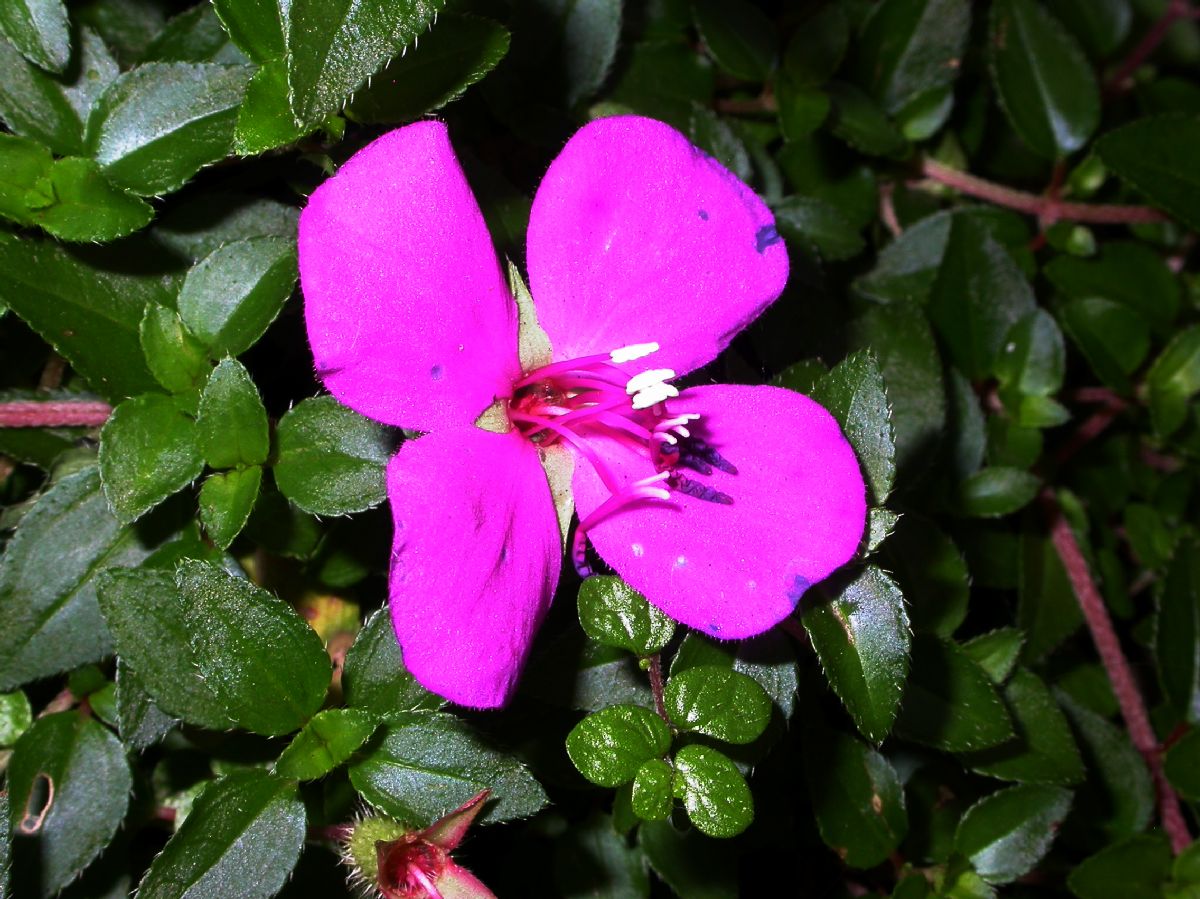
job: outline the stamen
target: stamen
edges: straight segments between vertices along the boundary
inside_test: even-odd
[[[651,369],[639,373],[628,380],[626,386],[626,394],[632,396],[663,381],[675,378],[675,371],[668,369]]]
[[[657,341],[648,343],[636,344],[616,349],[608,355],[613,363],[621,364],[643,358],[656,352],[661,348]]]
[[[673,489],[700,500],[726,505],[733,505],[733,499],[727,494],[677,474],[671,476],[669,482]]]

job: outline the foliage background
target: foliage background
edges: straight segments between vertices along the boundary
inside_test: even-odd
[[[730,896],[766,893],[781,876],[796,895],[1153,897],[1197,895],[1200,855],[1185,851],[1200,795],[1200,565],[1195,527],[1200,339],[1192,261],[1200,218],[1200,32],[1190,0],[834,0],[823,2],[551,0],[217,0],[192,6],[160,0],[13,0],[0,7],[0,301],[0,740],[0,893],[17,896],[347,896],[332,837],[367,806],[421,828],[486,786],[494,798],[459,857],[501,896]],[[874,507],[861,560],[804,597],[795,620],[755,642],[719,645],[671,626],[613,578],[565,579],[513,706],[486,716],[445,708],[406,675],[380,607],[390,535],[381,468],[401,438],[317,395],[295,285],[294,221],[305,196],[356,149],[390,126],[432,113],[446,120],[500,251],[520,264],[531,193],[562,142],[589,117],[632,111],[669,121],[756,188],[773,208],[792,254],[792,281],[778,303],[697,380],[776,384],[814,394],[841,419],[864,464]]]

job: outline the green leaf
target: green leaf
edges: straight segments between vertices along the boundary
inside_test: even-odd
[[[36,851],[40,864],[40,894],[46,898],[54,895],[81,872],[109,843],[125,815],[133,782],[124,750],[117,738],[97,722],[76,712],[64,712],[40,718],[18,741],[7,766],[10,822],[14,831],[36,829]]]
[[[552,865],[554,875],[553,894],[562,899],[583,899],[594,895],[598,884],[603,884],[604,894],[613,899],[648,899],[650,892],[650,877],[644,854],[639,846],[629,846],[623,833],[617,830],[613,818],[597,810],[582,821],[575,821],[555,842]]]
[[[342,686],[347,705],[379,715],[387,715],[399,711],[436,710],[444,704],[444,700],[424,690],[404,667],[400,650],[392,626],[389,610],[385,608],[375,612],[367,619],[346,656],[342,678]]]
[[[244,527],[249,518],[258,497],[262,479],[262,469],[258,465],[247,468],[213,473],[204,481],[199,494],[200,514],[205,532],[215,545],[222,549],[228,548]]]
[[[1196,393],[1200,392],[1200,326],[1192,326],[1175,336],[1152,365],[1146,377],[1151,417],[1156,431],[1164,437],[1174,433],[1185,421],[1188,405]]]
[[[682,833],[667,822],[647,822],[638,829],[638,841],[655,873],[682,899],[735,899],[739,896],[738,877],[739,846],[735,843],[716,843],[702,835],[698,829],[689,829]]]
[[[692,731],[730,743],[742,744],[755,741],[765,730],[771,718],[772,702],[766,692],[753,678],[718,665],[701,665],[672,675],[666,685],[664,699],[667,712],[677,727],[684,732]]]
[[[125,664],[118,660],[116,679],[116,699],[119,733],[123,742],[135,751],[141,751],[158,742],[178,724],[177,720],[160,709],[146,691],[137,675]]]
[[[1163,889],[1170,877],[1172,860],[1172,851],[1164,835],[1160,834],[1136,835],[1120,843],[1109,846],[1078,864],[1070,874],[1067,883],[1072,893],[1081,899],[1161,899],[1164,895]]]
[[[211,367],[203,347],[182,322],[175,310],[156,304],[148,305],[139,328],[139,341],[149,369],[162,387],[173,393],[186,394],[200,387],[209,375]]]
[[[289,103],[286,59],[280,58],[268,62],[260,67],[247,84],[245,96],[239,111],[232,144],[233,153],[243,156],[250,156],[293,143],[317,127],[316,123],[308,125],[296,125]]]
[[[274,470],[276,482],[281,492],[303,510],[320,515],[343,515],[364,510],[382,502],[386,494],[384,472],[391,450],[386,430],[338,403],[336,399],[327,396],[306,400],[293,407],[279,422],[277,430],[278,456]]]
[[[179,294],[178,307],[181,318],[197,337],[207,345],[213,357],[238,356],[253,345],[276,317],[295,286],[297,275],[295,240],[289,236],[257,236],[224,244],[210,253],[189,271]]]
[[[1192,729],[1170,747],[1165,757],[1164,766],[1165,773],[1172,786],[1186,799],[1193,801],[1200,799],[1200,730]]]
[[[234,42],[254,61],[261,64],[284,55],[285,49],[280,6],[277,0],[213,0],[213,10]]]
[[[272,236],[283,238],[295,245],[299,209],[267,197],[220,191],[206,191],[194,197],[173,202],[154,228],[155,239],[176,254],[195,263],[223,245],[251,237]],[[228,355],[238,355],[224,351]]]
[[[270,448],[267,415],[254,383],[243,365],[234,359],[226,358],[213,369],[201,395],[196,425],[196,441],[208,465],[215,469],[262,465],[266,462]]]
[[[1200,229],[1200,177],[1189,149],[1200,139],[1200,116],[1154,116],[1137,120],[1106,134],[1097,141],[1095,151],[1105,165],[1144,195],[1154,205],[1175,217],[1192,229]]]
[[[1000,0],[992,6],[990,25],[990,69],[993,83],[1010,123],[1030,149],[1046,158],[1061,158],[1083,147],[1098,125],[1100,117],[1100,98],[1092,67],[1074,39],[1051,14],[1032,0]]]
[[[902,517],[884,550],[888,570],[893,572],[907,601],[913,629],[948,637],[961,625],[967,614],[969,595],[969,573],[964,559],[956,544],[930,520],[910,513]]]
[[[79,242],[88,241],[95,242],[108,241],[131,233],[145,226],[153,218],[154,210],[148,203],[111,185],[92,160],[72,157],[58,160],[50,170],[48,180],[39,186],[50,194],[53,201],[30,211],[29,219],[51,234],[64,240]]]
[[[189,607],[170,572],[150,569],[115,569],[103,574],[97,584],[100,606],[122,664],[135,674],[137,683],[161,709],[190,723],[214,730],[228,730],[233,724],[221,699],[203,677],[191,641],[194,628],[189,618]]]
[[[672,785],[673,770],[670,764],[661,758],[647,760],[638,770],[632,785],[632,807],[636,815],[643,820],[656,821],[668,819],[672,809],[674,798]]]
[[[1022,533],[1019,560],[1019,586],[1017,624],[1026,634],[1027,640],[1022,658],[1029,663],[1036,662],[1076,630],[1083,621],[1082,614],[1061,561],[1049,539],[1037,533]]]
[[[959,504],[964,514],[974,517],[1001,517],[1017,511],[1025,506],[1036,497],[1040,484],[1038,476],[1021,469],[1001,466],[993,466],[978,470],[959,484]]]
[[[616,576],[595,576],[583,580],[578,595],[578,607],[580,624],[591,639],[627,650],[639,656],[649,656],[664,648],[675,632],[674,622]]]
[[[691,822],[703,833],[711,837],[726,838],[736,836],[747,828],[754,818],[754,802],[749,788],[735,764],[726,756],[707,746],[694,744],[683,747],[674,757],[675,769],[673,787],[675,796],[683,802]]]
[[[810,394],[811,398],[822,404],[837,420],[864,468],[874,502],[883,505],[891,491],[895,476],[895,444],[891,424],[891,415],[883,378],[875,357],[870,351],[860,351],[850,355],[817,381]]]
[[[132,530],[125,527],[112,516],[105,501],[96,469],[90,466],[55,483],[25,515],[0,560],[0,618],[5,622],[5,639],[0,645],[0,690],[104,658],[113,646],[96,601],[95,575],[106,568],[138,564],[151,552]]]
[[[651,710],[635,705],[613,705],[587,716],[578,723],[567,736],[566,747],[572,762],[584,777],[600,786],[617,787],[632,780],[643,763],[651,759],[663,756],[671,746],[671,733],[666,724]]]
[[[1133,19],[1132,10],[1127,0],[1048,0],[1048,8],[1063,24],[1071,30],[1093,56],[1101,59],[1109,57],[1127,38]]]
[[[201,168],[224,157],[229,152],[236,116],[250,73],[248,67],[198,63],[146,63],[122,75],[104,92],[87,122],[87,148],[113,183],[142,196],[164,194],[178,189]]]
[[[1081,351],[1093,370],[1106,384],[1121,392],[1128,391],[1130,384],[1129,375],[1137,369],[1148,352],[1150,343],[1149,327],[1145,320],[1126,306],[1099,296],[1070,300],[1059,311],[1063,327]]]
[[[381,734],[370,742],[361,760],[350,768],[350,780],[366,801],[379,810],[414,827],[424,827],[458,807],[484,789],[491,790],[489,805],[478,820],[496,822],[531,816],[548,802],[545,792],[523,763],[484,744],[465,723],[446,713],[403,712],[392,715]]]
[[[237,896],[246,899],[266,899],[276,894],[286,881],[300,856],[305,836],[306,812],[293,783],[257,769],[234,772],[208,785],[193,804],[190,813],[145,874],[136,892],[143,899],[183,899],[195,896]]]
[[[192,482],[203,470],[203,459],[197,446],[195,423],[179,409],[172,399],[161,394],[147,394],[120,403],[102,428],[99,462],[105,494],[117,518],[124,522],[132,522],[167,498]]]
[[[0,693],[0,748],[8,748],[13,746],[21,735],[29,728],[33,721],[31,707],[28,699],[23,691],[14,691],[7,693]]]
[[[158,34],[141,56],[140,62],[176,62],[244,64],[250,61],[231,41],[210,4],[197,4],[173,17]]]
[[[28,61],[50,72],[62,73],[68,64],[71,52],[71,44],[68,17],[62,0],[11,0],[0,5],[0,30]]]
[[[777,79],[775,96],[778,107],[779,127],[786,141],[799,141],[808,137],[827,120],[831,107],[830,97],[823,91],[816,88],[797,84],[784,72]],[[840,227],[842,215],[833,221],[835,235],[844,234],[844,229]],[[818,243],[813,237],[811,243]],[[849,255],[857,254],[857,250]]]
[[[753,678],[767,693],[786,719],[792,715],[798,681],[797,670],[791,642],[780,634],[765,634],[733,644],[715,642],[696,632],[689,632],[679,647],[670,667],[670,675],[674,677],[689,669],[701,666],[722,666]]]
[[[1101,298],[1121,303],[1150,324],[1155,333],[1165,336],[1170,333],[1180,302],[1180,290],[1178,280],[1159,253],[1147,245],[1134,242],[1113,242],[1105,245],[1098,258],[1084,259],[1067,255],[1058,256],[1046,265],[1044,273],[1057,289],[1072,299]]]
[[[386,123],[410,121],[444,106],[462,96],[469,87],[484,78],[507,54],[510,42],[509,31],[492,20],[471,15],[447,14],[439,17],[437,25],[403,56],[393,60],[371,80],[370,86],[355,93],[345,112],[353,120],[366,123]]]
[[[0,300],[47,340],[87,380],[91,387],[111,402],[155,388],[157,384],[144,362],[137,333],[145,308],[151,301],[171,305],[170,284],[154,276],[123,274],[120,256],[103,253],[83,258],[52,242],[22,238],[0,231],[0,268],[6,275],[0,282]]]
[[[1002,684],[1009,678],[1019,658],[1025,637],[1019,629],[1011,627],[1003,627],[980,635],[961,645],[966,654],[983,669],[993,683]]]
[[[1072,795],[1069,790],[1049,786],[1017,785],[987,796],[972,806],[962,818],[955,836],[955,848],[969,858],[976,871],[988,882],[996,884],[1008,883],[1029,872],[1047,852],[1070,808]]]
[[[775,66],[778,47],[778,39],[773,25],[758,7],[745,0],[693,0],[692,7],[696,27],[709,51],[720,66],[740,79],[760,82],[765,80]]]
[[[280,735],[296,730],[321,708],[330,682],[331,664],[319,637],[288,604],[246,581],[203,562],[186,561],[176,570],[176,581],[187,608],[196,667],[234,723],[257,734]]]
[[[831,82],[826,89],[832,100],[832,113],[829,127],[833,134],[860,152],[873,156],[900,157],[908,151],[908,143],[897,127],[872,98],[858,88],[842,82]]]
[[[806,604],[802,620],[830,684],[844,704],[862,734],[878,744],[887,736],[897,713],[907,671],[910,644],[909,625],[902,595],[892,580],[880,569],[869,565],[853,580],[823,601]],[[823,593],[831,587],[822,587],[818,590]]]
[[[1174,710],[1190,723],[1200,723],[1200,559],[1195,542],[1189,542],[1177,551],[1168,571],[1159,596],[1154,649],[1163,691]]]
[[[837,70],[847,50],[850,34],[850,25],[845,11],[838,5],[827,5],[805,19],[789,40],[782,62],[783,72],[794,85],[806,87],[821,85]]]
[[[916,97],[950,86],[956,77],[971,22],[970,0],[885,0],[873,7],[863,29],[857,51],[862,62],[864,83],[889,114],[897,114]]]
[[[705,151],[741,179],[748,180],[753,176],[748,149],[745,142],[727,121],[705,106],[694,103],[688,123],[687,133],[693,144]]]
[[[982,669],[955,643],[917,634],[913,642],[912,666],[904,694],[903,707],[896,725],[898,734],[908,739],[948,751],[965,751],[998,745],[1013,736],[1014,730],[1004,704]]]
[[[295,121],[301,125],[318,123],[341,108],[344,101],[389,60],[427,30],[443,4],[440,0],[406,0],[398,3],[387,0],[292,0],[284,18],[284,40],[287,51],[289,95]]]
[[[946,342],[952,358],[967,377],[973,380],[983,379],[994,372],[1012,327],[1037,308],[1033,292],[1024,275],[1008,253],[977,220],[964,216],[954,216],[951,222],[944,253],[929,299],[930,318]]]
[[[49,150],[36,141],[8,134],[0,134],[0,214],[18,223],[29,225],[32,221],[31,203],[36,206],[54,200],[46,189],[54,160]]]
[[[280,756],[275,765],[274,771],[281,776],[298,780],[313,780],[321,777],[343,764],[372,735],[378,724],[376,716],[359,710],[349,709],[329,709],[316,714],[296,736]]]
[[[821,728],[803,743],[808,788],[821,837],[846,865],[855,868],[870,868],[885,860],[896,849],[908,830],[908,819],[901,782],[886,758],[854,738]]]
[[[864,250],[865,244],[857,228],[833,205],[817,198],[791,196],[774,205],[773,209],[778,225],[788,239],[810,244],[821,258],[831,261],[840,261],[852,258]]]
[[[1002,386],[1016,390],[1021,394],[1043,397],[1057,392],[1062,384],[1065,371],[1065,348],[1062,334],[1052,316],[1044,310],[1036,309],[1014,324],[1008,334],[996,363],[995,373]]]

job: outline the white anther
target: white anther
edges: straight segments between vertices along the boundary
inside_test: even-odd
[[[669,433],[659,433],[655,435],[672,446],[677,444],[677,440],[675,436]]]
[[[626,389],[627,394],[632,396],[652,387],[675,377],[675,371],[668,369],[655,369],[642,372],[634,376],[627,382]]]
[[[635,344],[613,350],[610,354],[611,361],[615,363],[620,364],[643,358],[659,350],[661,346],[656,342],[648,342],[650,343]]]
[[[668,399],[679,396],[679,391],[671,385],[663,382],[657,382],[646,387],[635,394],[632,401],[632,407],[636,410],[646,409],[656,405]]]
[[[672,430],[681,437],[686,438],[684,439],[690,438],[690,432],[687,428],[682,425],[676,425]]]

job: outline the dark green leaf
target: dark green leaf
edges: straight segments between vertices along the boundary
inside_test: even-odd
[[[284,20],[284,43],[287,49],[289,95],[295,121],[299,124],[316,124],[340,109],[344,101],[390,59],[410,44],[429,27],[442,5],[441,0],[407,0],[399,3],[386,0],[292,0]]]
[[[1169,436],[1182,426],[1186,417],[1188,405],[1196,393],[1200,392],[1200,327],[1193,326],[1176,335],[1155,361],[1146,376],[1151,417],[1157,432],[1163,436]]]
[[[993,83],[1009,121],[1030,149],[1046,158],[1060,158],[1082,148],[1097,126],[1101,114],[1099,93],[1091,66],[1074,39],[1053,16],[1033,0],[1000,0],[992,6],[990,26],[990,66]]]
[[[111,651],[112,643],[96,602],[95,577],[104,568],[141,563],[150,551],[130,529],[124,527],[111,515],[102,493],[96,468],[91,467],[59,480],[41,497],[23,519],[0,561],[0,616],[5,624],[5,639],[0,645],[0,690],[19,684],[100,659]]]
[[[908,819],[900,780],[886,758],[852,737],[821,729],[812,738],[804,740],[805,766],[809,791],[822,839],[848,865],[855,868],[870,868],[883,861],[896,849],[908,830]]]
[[[865,93],[852,85],[840,82],[834,82],[826,87],[832,101],[832,113],[829,127],[832,133],[860,152],[874,156],[897,157],[902,156],[908,151],[908,144],[903,135],[882,109]]]
[[[1120,391],[1128,391],[1130,382],[1128,377],[1141,363],[1149,349],[1149,327],[1145,320],[1125,305],[1099,297],[1070,300],[1059,310],[1064,328],[1083,354],[1096,374],[1108,385]]]
[[[18,691],[0,694],[0,748],[8,748],[14,745],[19,737],[27,730],[32,723],[32,710],[28,699],[24,692]]]
[[[41,896],[51,897],[72,880],[107,846],[124,817],[133,783],[121,742],[97,722],[72,711],[41,717],[19,741],[8,764],[7,779],[12,830],[36,831]]]
[[[329,709],[319,713],[310,720],[279,757],[273,770],[281,776],[299,780],[312,780],[322,777],[342,764],[371,736],[379,722],[374,715],[355,709]]]
[[[1072,793],[1062,788],[1047,786],[1019,785],[989,795],[971,807],[960,822],[955,838],[955,848],[970,859],[976,871],[988,882],[998,884],[1011,882],[1031,870],[1046,853],[1070,808]]]
[[[294,245],[297,229],[298,209],[269,198],[230,192],[206,191],[199,195],[173,203],[154,228],[155,239],[179,255],[196,262],[226,244],[252,237],[271,236],[286,238],[288,243]],[[224,349],[224,354],[237,355]]]
[[[320,397],[300,402],[280,420],[277,430],[278,458],[274,471],[279,490],[300,508],[318,515],[342,515],[363,510],[382,502],[385,497],[384,468],[390,454],[390,443],[383,428],[340,404],[332,397]]]
[[[750,743],[763,733],[770,721],[772,704],[769,696],[753,678],[718,665],[701,665],[672,675],[667,683],[664,696],[666,709],[672,720],[681,731],[693,731],[730,743]]]
[[[438,24],[401,58],[394,59],[372,79],[369,87],[356,92],[347,109],[347,114],[356,121],[369,123],[410,121],[444,106],[461,96],[469,87],[482,79],[503,59],[509,48],[510,39],[508,29],[489,19],[467,15],[448,14],[439,17]]]
[[[885,0],[873,7],[861,35],[858,52],[863,63],[863,77],[868,88],[890,114],[897,114],[916,97],[952,85],[959,68],[971,20],[969,0]]]
[[[249,59],[231,42],[212,6],[200,3],[173,17],[143,53],[140,62],[177,62],[241,64],[249,63]]]
[[[672,677],[692,668],[703,666],[723,666],[753,678],[763,688],[786,717],[790,717],[794,706],[798,679],[792,643],[779,633],[765,634],[733,644],[715,642],[696,632],[687,634],[673,658],[670,671]]]
[[[1013,736],[1013,727],[1001,698],[982,669],[955,643],[917,634],[913,643],[912,667],[904,693],[903,707],[897,722],[897,732],[908,739],[949,751],[964,751],[998,745]]]
[[[51,234],[64,240],[102,242],[124,236],[145,226],[153,218],[153,208],[143,200],[111,185],[92,160],[72,157],[58,160],[50,170],[48,181],[38,187],[49,194],[51,201],[30,210],[29,219]]]
[[[850,33],[850,25],[845,11],[840,6],[831,4],[821,8],[814,14],[806,18],[792,36],[784,53],[782,65],[783,71],[794,85],[804,87],[821,85],[837,70],[847,49]]]
[[[1019,563],[1019,587],[1017,624],[1026,635],[1027,640],[1022,657],[1025,662],[1036,662],[1078,628],[1082,621],[1082,614],[1060,559],[1050,541],[1039,534],[1028,532],[1021,536]]]
[[[1047,396],[1058,391],[1062,384],[1065,370],[1065,348],[1061,331],[1052,316],[1044,310],[1037,309],[1025,316],[1013,325],[1008,334],[996,363],[995,373],[1002,386],[1013,389],[1024,395]]]
[[[1110,56],[1128,36],[1133,18],[1131,7],[1128,0],[1047,0],[1049,9],[1082,43],[1093,56],[1103,58]]]
[[[948,637],[961,625],[967,613],[969,594],[969,574],[965,561],[954,542],[931,521],[910,513],[901,518],[884,551],[888,569],[893,571],[908,602],[908,610],[914,629]]]
[[[982,469],[966,478],[959,486],[959,503],[964,514],[975,517],[998,517],[1010,514],[1026,506],[1037,494],[1040,484],[1038,477],[1030,472],[1011,467],[993,466]]]
[[[366,800],[381,811],[415,827],[425,827],[485,789],[490,789],[493,802],[481,815],[480,821],[503,821],[535,814],[548,800],[539,783],[521,762],[484,744],[463,722],[445,713],[402,712],[391,717],[381,735],[370,742],[363,759],[349,769],[351,781]]]
[[[594,896],[598,884],[603,884],[604,894],[612,899],[647,899],[650,895],[650,878],[644,854],[639,846],[629,846],[624,835],[616,829],[614,819],[597,811],[581,822],[572,822],[570,828],[556,840],[553,855],[554,895],[563,899],[587,899]]]
[[[567,736],[566,745],[571,761],[584,777],[601,786],[616,787],[632,780],[643,763],[666,753],[671,743],[671,732],[665,723],[652,711],[643,707],[630,705],[616,705],[605,708],[582,719]]]
[[[647,760],[638,770],[632,785],[632,807],[636,815],[643,820],[657,821],[667,819],[672,811],[674,797],[672,788],[673,770],[670,764],[661,758]]]
[[[675,631],[675,623],[616,576],[596,576],[588,578],[581,584],[578,596],[579,621],[584,630],[593,640],[621,648],[640,656],[647,656],[659,651],[667,645]]]
[[[210,784],[198,797],[182,825],[153,862],[136,890],[141,899],[183,899],[194,896],[236,896],[242,899],[266,899],[277,894],[298,860],[305,838],[305,809],[292,783],[259,770],[245,770],[228,775]]]
[[[839,261],[852,258],[863,251],[865,244],[856,227],[833,205],[817,198],[792,196],[785,199],[773,207],[778,225],[787,238],[812,245],[821,257],[830,261]]]
[[[728,838],[741,833],[754,819],[753,798],[744,778],[730,759],[716,750],[699,744],[684,746],[674,757],[675,769],[673,787],[675,796],[683,802],[691,822],[703,833],[711,837]]]
[[[1156,834],[1135,836],[1104,849],[1080,863],[1070,874],[1067,882],[1072,893],[1081,899],[1161,899],[1164,895],[1163,888],[1171,875],[1172,851],[1164,835]]]
[[[247,468],[213,473],[205,481],[201,488],[199,498],[201,520],[206,534],[218,548],[227,548],[239,534],[249,518],[259,494],[262,478],[262,467],[254,466]]]
[[[146,691],[137,675],[124,662],[118,661],[116,677],[116,699],[119,733],[123,742],[136,751],[140,751],[158,742],[179,722],[160,709]]]
[[[229,152],[236,117],[250,72],[248,67],[200,63],[147,63],[122,75],[103,93],[87,123],[87,147],[113,183],[143,196],[162,194],[177,190],[201,168],[222,158]]]
[[[741,179],[748,180],[753,176],[748,149],[745,143],[729,123],[710,109],[699,104],[694,103],[688,124],[688,135],[694,144],[709,154]]]
[[[709,51],[720,66],[739,78],[749,81],[763,81],[775,66],[778,42],[774,27],[758,7],[745,0],[693,0],[692,5],[696,26]]]
[[[221,700],[203,677],[191,641],[193,626],[189,619],[189,608],[170,572],[150,569],[120,569],[107,572],[98,580],[99,603],[122,663],[135,672],[138,684],[161,709],[190,723],[215,730],[226,730],[233,724]]]
[[[739,858],[737,844],[714,843],[694,828],[682,833],[667,822],[647,822],[638,829],[638,841],[655,873],[683,899],[736,899],[739,895],[737,871]]]
[[[1180,303],[1180,291],[1177,278],[1160,255],[1147,245],[1133,242],[1114,242],[1105,245],[1098,258],[1086,259],[1065,255],[1052,259],[1043,271],[1056,288],[1074,300],[1098,297],[1121,303],[1146,321],[1160,335],[1168,334]]]
[[[67,12],[62,0],[11,0],[0,5],[0,29],[28,61],[51,72],[60,73],[66,68],[71,52],[71,44]]]
[[[107,256],[93,257],[95,266],[57,244],[0,233],[0,268],[6,275],[0,282],[0,299],[62,354],[96,391],[112,402],[156,387],[156,382],[146,366],[139,345],[138,330],[146,305],[152,301],[170,305],[171,293],[168,284],[154,276],[121,274],[119,257],[111,257],[112,270],[101,266]]]
[[[379,715],[388,715],[396,711],[435,710],[445,704],[441,698],[425,691],[413,678],[404,667],[400,650],[392,626],[389,611],[385,608],[374,613],[367,619],[346,656],[342,679],[342,685],[347,705]]]
[[[1172,786],[1186,799],[1193,801],[1200,799],[1200,730],[1192,729],[1171,746],[1165,757],[1164,770]]]
[[[1176,712],[1191,723],[1200,722],[1200,555],[1194,542],[1180,548],[1170,566],[1158,598],[1158,614],[1155,632],[1155,653],[1164,693]]]
[[[288,558],[307,559],[314,555],[323,533],[317,519],[302,512],[289,502],[272,486],[264,485],[246,527],[246,534],[254,541],[269,551]]]
[[[330,680],[330,662],[319,637],[288,604],[246,581],[203,562],[186,561],[177,569],[176,580],[188,611],[191,645],[197,669],[228,715],[238,725],[253,732],[268,735],[286,734],[302,726],[322,705]]]
[[[53,157],[48,149],[35,141],[9,134],[0,134],[0,214],[20,224],[30,224],[32,220],[32,207],[53,202],[53,197],[48,188],[48,180],[53,164]]]
[[[822,404],[837,420],[864,468],[874,501],[877,505],[884,503],[891,491],[895,475],[895,447],[887,395],[878,363],[871,351],[861,351],[849,356],[817,381],[810,394],[811,398]]]
[[[297,125],[289,104],[286,59],[280,58],[268,62],[260,67],[247,84],[245,96],[239,111],[232,144],[233,153],[243,156],[250,156],[293,143],[317,127],[317,124]]]
[[[779,78],[776,85],[776,100],[778,107],[780,130],[787,141],[799,141],[809,136],[825,122],[831,109],[830,97],[821,89],[795,84],[785,72]]]
[[[212,369],[203,347],[185,326],[176,311],[153,303],[147,307],[139,329],[139,341],[148,366],[159,383],[171,393],[187,393],[200,387]]]
[[[1193,229],[1200,229],[1200,177],[1189,149],[1200,139],[1200,116],[1161,116],[1137,120],[1105,135],[1096,144],[1096,152],[1104,164],[1143,194],[1154,205],[1166,211]]]
[[[213,7],[217,16],[235,43],[254,61],[261,64],[284,55],[285,49],[280,6],[277,0],[213,0]]]
[[[99,458],[101,477],[107,499],[117,517],[125,522],[131,522],[192,482],[203,470],[203,460],[196,442],[195,423],[181,411],[172,399],[162,394],[146,394],[121,403],[113,412],[102,429]]]
[[[266,462],[269,451],[268,416],[255,386],[244,366],[234,359],[226,358],[213,370],[201,395],[196,425],[196,442],[208,465],[215,469],[262,465]]]
[[[907,671],[910,642],[909,625],[902,594],[886,573],[869,565],[851,582],[839,586],[837,594],[807,603],[802,620],[832,687],[841,699],[861,732],[870,740],[880,743],[888,735],[897,712]],[[836,588],[820,587],[821,594]]]
[[[1024,636],[1018,628],[1007,627],[997,629],[980,635],[970,640],[962,646],[967,655],[983,669],[994,684],[1002,684],[1008,679],[1019,658],[1024,641]]]

